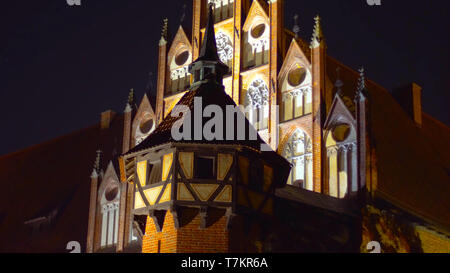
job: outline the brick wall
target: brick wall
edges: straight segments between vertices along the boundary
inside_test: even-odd
[[[207,229],[200,229],[200,225],[201,219],[198,210],[190,209],[184,209],[180,213],[181,217],[180,222],[181,227],[177,230],[175,227],[172,213],[169,211],[165,214],[164,224],[161,232],[157,232],[153,220],[148,218],[146,227],[146,231],[143,240],[142,252],[145,253],[159,253],[224,253],[228,252],[229,247],[229,233],[225,228],[226,222],[226,218],[223,212],[213,211],[208,213]]]

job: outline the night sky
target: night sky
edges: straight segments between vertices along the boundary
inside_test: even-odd
[[[157,52],[163,18],[168,16],[172,37],[179,25],[183,4],[187,4],[186,21],[190,26],[191,20],[192,0],[163,0],[82,0],[82,6],[68,6],[65,0],[41,1],[5,1],[0,8],[0,106],[1,135],[0,154],[9,153],[97,123],[101,112],[110,109],[120,112],[124,109],[129,89],[134,87],[139,102],[149,82],[149,72],[153,72],[152,83],[156,87]],[[450,22],[448,18],[450,1],[434,0],[428,1],[382,0],[382,6],[369,6],[365,0],[286,0],[286,26],[292,28],[294,13],[299,13],[300,37],[310,40],[315,14],[321,14],[329,54],[354,69],[365,66],[368,77],[389,89],[414,81],[423,87],[423,110],[449,125],[450,117],[448,109],[450,98],[449,72],[450,68]]]

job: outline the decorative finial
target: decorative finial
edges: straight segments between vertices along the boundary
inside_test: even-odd
[[[366,97],[366,90],[365,75],[365,71],[363,67],[362,67],[358,70],[359,72],[359,77],[357,85],[357,88],[355,96],[355,100],[359,100]]]
[[[124,112],[127,113],[132,111],[134,106],[136,109],[137,107],[135,107],[135,101],[134,89],[132,88],[129,93],[127,103]]]
[[[294,20],[293,32],[295,33],[295,39],[299,38],[298,37],[298,33],[300,32],[300,28],[298,24],[298,16],[299,18],[298,14],[295,14],[293,18]]]
[[[337,94],[342,95],[342,91],[341,89],[343,85],[343,83],[341,79],[340,78],[340,72],[341,68],[339,67],[337,67],[336,70],[336,81],[334,85],[335,86],[337,90]]]
[[[366,88],[365,83],[365,72],[363,67],[362,67],[358,70],[359,72],[359,77],[358,82],[357,91],[361,91],[365,89]]]
[[[180,23],[181,25],[184,21],[186,16],[186,6],[187,8],[186,4],[183,4],[182,10],[182,14],[180,19]]]
[[[96,153],[96,157],[93,170],[93,174],[95,170],[95,173],[98,175],[100,173],[101,157],[102,152],[101,150],[97,150]]]
[[[167,43],[168,35],[168,19],[166,18],[164,19],[163,20],[163,24],[162,31],[161,35],[160,44]]]
[[[318,15],[314,18],[315,22],[312,38],[311,43],[311,48],[315,48],[319,46],[323,43],[324,40],[322,27],[321,24],[321,19],[319,15]]]

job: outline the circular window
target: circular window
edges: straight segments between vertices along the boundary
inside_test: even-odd
[[[294,87],[299,85],[303,83],[306,78],[307,72],[305,68],[296,68],[289,72],[288,77],[288,81],[289,85],[294,86]]]
[[[253,27],[251,31],[251,36],[254,38],[259,38],[264,34],[265,30],[266,27],[264,23],[262,23]]]
[[[184,51],[180,53],[175,57],[175,63],[179,66],[184,65],[187,61],[189,57],[189,53],[188,51]]]
[[[119,188],[117,185],[111,184],[109,185],[108,185],[105,191],[105,197],[107,201],[111,201],[115,199],[116,198],[118,194]]]
[[[338,125],[333,129],[332,134],[333,138],[338,142],[342,142],[343,141],[349,136],[350,132],[350,126],[346,124],[340,124],[342,125]]]
[[[153,119],[149,118],[142,120],[139,126],[141,133],[146,134],[152,129],[153,125],[154,124]]]

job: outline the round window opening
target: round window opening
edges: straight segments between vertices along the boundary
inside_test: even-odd
[[[105,191],[105,197],[107,201],[111,201],[115,199],[116,198],[118,194],[119,188],[117,185],[108,185]]]
[[[264,34],[265,30],[266,27],[264,23],[262,23],[253,27],[251,31],[251,36],[254,38],[259,38]]]
[[[289,72],[288,77],[288,81],[289,85],[294,86],[298,86],[304,82],[306,78],[307,72],[305,68],[296,68]]]
[[[142,120],[139,126],[141,133],[146,134],[152,129],[153,125],[153,119],[147,118]]]
[[[189,53],[188,51],[184,51],[180,53],[175,57],[175,63],[179,66],[184,65],[187,61],[189,57]]]
[[[333,129],[332,134],[333,138],[338,142],[342,142],[342,141],[346,140],[350,133],[350,126],[346,124],[340,124],[342,125],[338,125]]]

